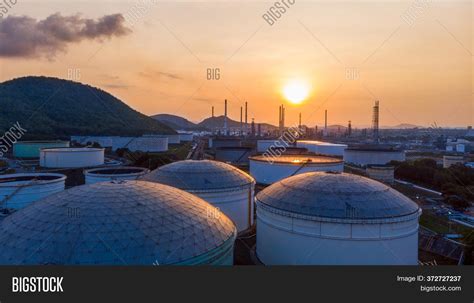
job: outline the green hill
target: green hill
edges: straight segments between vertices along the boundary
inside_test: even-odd
[[[41,77],[24,77],[0,83],[0,131],[3,133],[17,122],[28,131],[23,139],[55,139],[66,138],[72,135],[108,135],[137,136],[145,134],[174,134],[174,130],[160,122],[134,110],[118,99],[103,90],[75,82],[55,78]]]

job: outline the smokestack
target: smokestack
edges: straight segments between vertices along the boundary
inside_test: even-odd
[[[349,119],[348,126],[348,135],[350,138],[352,131],[352,127],[351,122]]]
[[[299,116],[299,128],[301,131],[302,123],[302,115],[300,111]]]
[[[247,102],[245,102],[245,127],[247,130],[248,124],[248,113],[247,108],[248,110],[247,106]]]
[[[278,125],[281,130],[282,115],[282,109],[280,105],[279,107],[279,118],[278,122],[279,121]]]
[[[378,143],[379,141],[379,101],[377,100],[375,101],[375,105],[373,108],[373,117],[372,121],[373,127],[373,132],[374,142]]]
[[[243,108],[241,105],[240,110],[240,133],[242,136],[243,132]]]
[[[227,126],[227,99],[225,99],[225,104],[224,119],[224,135],[228,135]]]
[[[212,106],[212,116],[214,119],[214,106]]]
[[[323,135],[326,136],[328,135],[327,120],[327,110],[325,110],[325,124],[324,131]]]
[[[254,138],[255,136],[255,125],[254,118],[252,118],[251,127],[251,133]]]

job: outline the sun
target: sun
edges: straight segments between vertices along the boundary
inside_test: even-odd
[[[302,81],[292,81],[288,83],[283,87],[283,94],[285,98],[289,101],[294,104],[299,104],[301,103],[308,97],[309,93],[309,86],[305,83]]]

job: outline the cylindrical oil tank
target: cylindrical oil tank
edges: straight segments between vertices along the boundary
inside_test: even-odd
[[[254,156],[250,157],[250,173],[255,179],[258,184],[271,184],[288,177],[307,172],[322,171],[343,172],[344,164],[341,159],[314,155],[268,155],[264,155]]]
[[[108,148],[113,148],[113,144],[114,138],[118,138],[117,137],[109,136],[71,136],[71,141],[73,141],[79,144],[84,145],[91,145],[95,143],[99,144],[101,147]]]
[[[252,154],[252,148],[248,147],[220,147],[215,149],[215,159],[219,161],[239,165],[249,165],[249,158]]]
[[[368,148],[362,148],[357,147],[353,148],[347,148],[344,152],[344,162],[360,166],[375,165],[384,165],[392,161],[400,161],[402,162],[406,160],[405,151],[400,149],[394,148],[378,148],[374,147]]]
[[[444,156],[443,157],[443,168],[448,168],[454,165],[461,164],[465,163],[464,162],[464,158],[463,156],[455,155],[446,155]]]
[[[189,142],[193,141],[193,137],[194,137],[193,133],[179,133],[180,141],[181,142]]]
[[[244,172],[228,164],[222,162],[207,160],[187,160],[176,162],[162,166],[141,178],[143,180],[160,183],[176,187],[198,196],[218,208],[230,218],[235,224],[239,232],[247,229],[253,225],[254,193],[255,182],[253,178]]]
[[[259,193],[256,198],[257,216],[257,237],[256,250],[258,259],[266,265],[418,265],[418,221],[422,210],[413,201],[391,188],[379,182],[360,176],[342,173],[313,172],[290,177],[268,187]]]
[[[45,173],[20,173],[16,174],[0,175],[0,207],[10,209],[21,209],[33,202],[55,193],[63,191],[65,188],[65,184],[66,176],[61,174]]]
[[[136,180],[148,173],[150,173],[148,169],[140,167],[106,167],[102,168],[89,169],[84,171],[85,179],[85,183],[89,184],[108,181],[119,180]]]
[[[171,144],[179,144],[181,142],[180,139],[180,135],[178,134],[175,134],[171,135],[162,135],[165,136],[167,139],[168,137],[168,143]]]
[[[289,147],[289,144],[285,142],[281,139],[269,139],[267,140],[258,140],[257,143],[257,152],[259,153],[263,153],[267,151],[268,149],[273,148],[271,149],[285,147]]]
[[[344,154],[344,151],[348,146],[344,144],[331,143],[327,142],[308,140],[298,140],[296,144],[298,148],[299,147],[303,147],[306,148],[311,152],[322,155],[335,156],[341,156],[341,158]]]
[[[104,148],[56,148],[54,149],[42,149],[40,152],[40,166],[47,168],[71,168],[92,167],[102,165],[104,164]]]
[[[367,175],[371,178],[384,183],[393,184],[395,180],[394,174],[395,168],[394,166],[386,165],[371,165],[367,166],[366,171]]]
[[[210,204],[195,196],[175,188],[160,184],[141,181],[111,181],[78,186],[50,196],[12,214],[0,222],[0,239],[2,246],[0,253],[0,265],[42,265],[46,264],[67,265],[232,265],[236,228],[228,217]]]
[[[229,147],[240,147],[241,145],[241,139],[237,138],[227,137],[217,137],[213,138],[209,138],[208,142],[209,148]]]
[[[263,154],[264,155],[274,155],[272,156],[285,154],[286,155],[301,155],[308,154],[308,150],[307,148],[299,147],[270,147],[270,148],[266,150]]]
[[[13,145],[13,153],[14,157],[19,158],[40,158],[40,150],[43,148],[66,148],[70,146],[69,141],[19,141]]]
[[[145,136],[141,137],[137,137],[133,139],[124,147],[131,151],[154,152],[163,152],[168,150],[168,137],[160,136]]]

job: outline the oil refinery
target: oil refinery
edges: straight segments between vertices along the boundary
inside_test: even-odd
[[[70,141],[18,141],[4,162],[7,167],[0,176],[0,198],[2,202],[0,221],[0,240],[5,244],[0,254],[0,264],[58,264],[103,265],[120,264],[233,265],[415,265],[434,257],[448,264],[464,261],[462,244],[434,234],[419,222],[425,210],[431,217],[432,209],[426,208],[427,203],[440,203],[440,192],[401,179],[400,171],[413,162],[407,146],[386,139],[385,131],[378,129],[378,101],[374,108],[373,128],[364,140],[350,122],[345,134],[330,128],[326,110],[324,128],[313,131],[302,125],[301,116],[298,127],[286,127],[285,120],[288,110],[282,105],[279,109],[279,126],[272,131],[262,129],[261,124],[247,123],[248,104],[241,108],[241,120],[237,128],[227,116],[228,103],[224,102],[224,116],[212,132],[195,132],[180,130],[175,135],[147,134],[140,136],[71,136]],[[439,167],[457,167],[469,161],[469,155],[445,154],[439,161]],[[471,225],[469,217],[459,213],[451,218],[460,224]],[[48,245],[37,254],[30,255],[43,240]],[[50,233],[60,227],[61,233]]]

